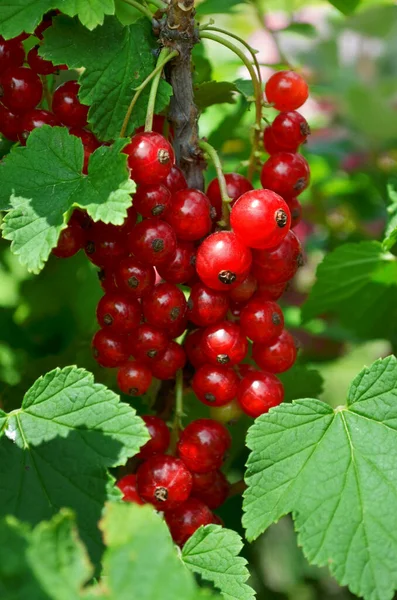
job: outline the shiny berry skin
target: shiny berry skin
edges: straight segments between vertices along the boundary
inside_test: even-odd
[[[163,184],[159,184],[155,185],[151,185],[139,186],[133,198],[134,207],[144,218],[159,217],[163,215],[171,203],[171,192]]]
[[[288,206],[281,196],[267,189],[262,190],[254,190],[245,194],[238,199],[232,208],[230,220],[233,229],[235,233],[245,245],[254,248],[270,248],[279,245],[287,234],[290,228],[291,218]]]
[[[279,152],[285,151],[285,149],[278,144],[275,139],[273,135],[272,126],[267,126],[264,131],[263,138],[263,142],[265,151],[270,155],[275,154]],[[298,150],[298,146],[294,147],[290,146],[287,150],[291,152],[295,152]]]
[[[229,309],[229,300],[227,294],[207,287],[207,286],[200,282],[192,287],[188,303],[188,319],[195,324],[204,327],[218,322],[224,319]]]
[[[52,62],[41,57],[38,53],[39,46],[35,46],[29,51],[27,59],[30,67],[34,72],[40,75],[49,75],[55,73],[60,68],[52,63]]]
[[[221,406],[230,402],[236,395],[239,382],[239,379],[235,371],[231,368],[225,367],[218,365],[217,366],[205,364],[197,370],[192,380],[192,387],[194,392],[200,401],[209,406]]]
[[[300,75],[293,71],[278,71],[270,77],[265,86],[265,94],[268,102],[274,105],[274,108],[280,111],[289,111],[296,110],[304,104],[308,97],[308,85]]]
[[[110,269],[105,269],[101,268],[97,273],[98,277],[101,287],[105,293],[119,292],[115,280],[113,271]]]
[[[176,251],[177,242],[175,233],[169,224],[162,220],[157,218],[147,219],[137,224],[132,230],[127,242],[128,248],[136,257],[139,260],[146,264],[154,266],[163,264],[173,259]]]
[[[116,263],[114,270],[115,279],[118,287],[123,292],[134,298],[140,298],[154,287],[155,279],[155,271],[153,267],[142,263],[134,257],[127,257]]]
[[[0,35],[0,74],[4,73],[7,69],[11,69],[22,66],[25,58],[25,52],[24,48],[22,44],[18,39],[14,38],[15,39],[6,40]]]
[[[190,471],[197,473],[205,473],[220,468],[223,462],[224,456],[231,444],[231,438],[229,433],[223,425],[210,419],[199,419],[190,423],[181,433],[177,448],[178,454]]]
[[[169,338],[174,340],[179,338],[185,331],[188,323],[187,317],[186,314],[183,318],[176,321],[168,327],[166,331]]]
[[[21,128],[21,119],[19,115],[14,115],[10,110],[0,103],[0,133],[6,138],[11,141],[18,141]]]
[[[269,250],[257,250],[253,252],[253,271],[259,282],[268,285],[273,285],[285,283],[294,277],[299,267],[303,265],[303,257],[301,245],[296,235],[291,230],[281,244],[276,248]]]
[[[186,355],[181,345],[171,340],[164,354],[154,359],[150,364],[153,376],[161,380],[165,380],[175,378],[176,372],[184,367],[186,362]]]
[[[298,146],[299,146],[305,142],[310,133],[310,128],[305,118],[299,113],[295,111],[289,111],[285,112],[281,112],[275,119],[272,124],[272,134],[276,142],[284,151],[295,152]]]
[[[141,396],[147,392],[152,382],[152,374],[148,366],[141,362],[137,361],[128,361],[120,366],[117,375],[117,381],[119,389],[125,394],[132,396]]]
[[[170,191],[173,194],[179,191],[188,187],[186,180],[181,170],[175,165],[173,165],[170,172],[167,176],[163,181],[163,185],[165,185]]]
[[[242,408],[235,398],[227,404],[220,407],[211,407],[210,411],[210,415],[211,419],[223,424],[234,424],[240,419],[243,414]]]
[[[232,289],[229,295],[230,300],[235,303],[239,303],[244,304],[253,296],[257,289],[257,281],[253,274],[249,273],[243,282],[236,288]]]
[[[201,474],[197,473],[193,473],[193,480],[192,497],[197,498],[206,504],[212,510],[216,509],[224,503],[228,496],[230,486],[224,474],[220,470],[215,470],[210,472]]]
[[[104,295],[100,300],[97,306],[97,319],[101,328],[107,328],[117,333],[126,334],[133,332],[137,328],[140,323],[142,313],[140,302],[121,293],[114,292]]]
[[[52,107],[53,112],[62,123],[68,127],[81,128],[86,126],[89,107],[81,103],[78,97],[80,86],[76,81],[67,81],[58,87],[53,94]]]
[[[136,474],[128,474],[118,481],[116,485],[120,489],[123,494],[122,500],[126,502],[131,502],[140,505],[146,504],[140,497],[137,491],[136,484]]]
[[[42,83],[38,75],[29,68],[23,67],[18,67],[7,70],[1,77],[0,90],[0,101],[15,114],[19,115],[30,111],[36,107],[40,102],[42,97],[43,89]]]
[[[245,335],[237,324],[226,321],[222,321],[205,329],[203,339],[203,348],[210,364],[217,365],[227,365],[229,366],[237,364],[243,360],[247,353],[248,345]]]
[[[261,183],[263,187],[276,193],[285,198],[295,197],[301,193],[308,187],[310,180],[310,171],[308,163],[302,155],[285,152],[281,152],[270,157],[263,166],[261,174]]]
[[[170,442],[170,432],[165,422],[157,416],[146,415],[142,417],[148,430],[151,439],[142,446],[139,453],[139,458],[143,459],[147,459],[156,454],[164,454],[168,449]]]
[[[254,298],[260,298],[265,300],[269,300],[276,301],[282,296],[286,289],[287,283],[268,285],[262,283],[258,280],[258,286],[256,294],[255,292]]]
[[[203,329],[197,329],[188,334],[185,339],[183,344],[189,361],[195,368],[199,368],[199,367],[207,362],[207,358],[204,352],[203,343],[202,344],[203,336]]]
[[[225,175],[228,196],[232,200],[232,204],[243,194],[253,189],[252,185],[246,177],[236,173],[229,173]],[[216,211],[216,220],[220,220],[222,216],[222,200],[218,178],[216,178],[210,182],[206,192],[212,206]]]
[[[212,227],[211,210],[211,206],[208,197],[199,190],[191,189],[185,189],[173,194],[170,206],[164,217],[174,230],[178,239],[184,241],[196,241],[208,234]]]
[[[297,351],[294,339],[288,331],[284,330],[274,343],[269,346],[267,345],[254,343],[252,354],[253,358],[259,367],[265,371],[273,373],[281,373],[290,369],[293,365],[296,359]]]
[[[203,502],[196,498],[188,498],[183,504],[172,510],[166,512],[164,516],[174,542],[181,547],[183,546],[199,527],[208,525],[214,523],[214,516],[209,507]]]
[[[157,510],[164,511],[172,509],[183,503],[190,495],[192,487],[192,475],[181,460],[167,455],[154,455],[142,464],[137,471],[137,489],[140,496],[147,502],[152,503]]]
[[[253,298],[243,309],[240,316],[240,324],[242,332],[250,339],[255,342],[259,342],[265,344],[272,343],[282,332],[284,324],[284,319],[282,311],[278,305],[274,302],[263,300],[259,298]]]
[[[170,283],[179,284],[188,282],[195,274],[195,263],[196,251],[194,245],[188,242],[178,242],[177,245],[174,257],[170,261],[163,265],[158,266],[157,271],[161,278]]]
[[[58,239],[57,246],[52,251],[53,254],[59,258],[69,258],[75,255],[79,250],[83,248],[85,239],[83,230],[79,224],[75,222],[69,222],[67,228],[62,231]]]
[[[273,374],[264,372],[252,372],[245,376],[240,383],[237,394],[237,398],[244,412],[251,417],[255,418],[267,412],[273,407],[278,406],[283,401],[284,395],[284,389],[282,384]]]
[[[295,197],[287,199],[287,203],[290,210],[291,216],[291,229],[292,229],[299,224],[302,218],[302,207],[300,203],[297,199],[298,198]]]
[[[166,282],[155,285],[154,289],[143,300],[142,304],[144,317],[148,323],[161,329],[166,329],[174,323],[184,318],[187,309],[187,305],[185,297],[183,293],[176,285]]]
[[[102,367],[109,368],[114,368],[119,366],[128,360],[129,354],[126,341],[124,337],[112,332],[108,330],[100,330],[94,335],[92,343],[93,353],[95,359]]]
[[[149,364],[154,360],[162,356],[168,348],[169,340],[167,332],[146,323],[142,323],[135,331],[131,340],[132,344],[132,355],[138,360]]]
[[[48,125],[52,127],[61,125],[57,118],[53,114],[48,111],[39,109],[36,109],[24,114],[21,120],[21,132],[18,137],[22,145],[25,145],[30,133],[35,129],[43,126]]]
[[[85,246],[85,251],[87,256],[92,263],[102,268],[111,267],[117,264],[119,260],[125,256],[128,251],[126,247],[126,240],[120,231],[119,227],[109,224],[98,222],[93,225],[91,229],[87,232],[87,238]]]
[[[160,183],[168,177],[175,160],[174,153],[171,145],[161,134],[154,132],[142,132],[133,136],[130,143],[122,151],[128,155],[128,165],[131,170],[131,177],[138,185],[151,185]]]
[[[223,291],[229,291],[240,284],[247,276],[251,266],[252,258],[251,252],[239,239],[233,232],[227,231],[223,231],[210,234],[201,244],[198,250],[196,260],[196,269],[199,276],[203,283],[212,289]]]

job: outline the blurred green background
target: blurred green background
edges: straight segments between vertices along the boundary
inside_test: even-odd
[[[264,80],[277,68],[291,66],[301,71],[310,84],[311,97],[301,111],[312,126],[312,135],[304,150],[312,171],[312,186],[301,196],[305,217],[296,230],[305,248],[307,262],[282,300],[287,325],[301,342],[300,363],[316,369],[324,379],[322,399],[334,406],[344,402],[349,383],[362,367],[391,352],[390,341],[357,339],[328,314],[301,327],[300,309],[314,281],[316,267],[326,253],[348,241],[380,239],[386,221],[387,185],[397,174],[397,7],[392,3],[362,2],[352,16],[345,16],[330,4],[296,0],[274,1],[205,0],[198,4],[198,20],[203,24],[213,19],[217,26],[241,36],[257,50]],[[99,368],[91,357],[90,342],[96,328],[95,307],[101,293],[95,268],[80,254],[64,262],[53,257],[39,276],[29,275],[11,253],[7,242],[1,241],[0,249],[0,408],[10,410],[20,405],[24,393],[38,376],[56,367],[75,363],[92,371],[98,380],[116,390],[114,372]],[[324,600],[350,598],[349,592],[338,587],[325,570],[310,567],[299,550],[291,519],[286,518],[273,526],[255,543],[245,547],[259,599]],[[251,104],[240,94],[231,94],[228,103],[217,104],[203,110],[199,130],[219,151],[227,172],[238,170],[244,174],[250,149],[250,127],[254,116]],[[211,80],[234,81],[249,78],[246,69],[230,51],[206,40],[204,46],[195,49],[196,84]],[[243,441],[247,420],[235,427],[236,449],[227,466],[231,480],[241,479],[246,458]],[[232,498],[220,513],[227,525],[241,532],[241,498]],[[145,399],[133,402],[143,412]],[[0,154],[8,150],[7,142],[1,141]],[[209,167],[207,181],[215,176]],[[269,121],[275,116],[268,110]]]

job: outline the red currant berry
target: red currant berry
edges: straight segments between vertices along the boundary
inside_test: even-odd
[[[22,66],[25,58],[25,52],[24,48],[22,44],[19,40],[15,39],[6,40],[0,35],[0,74],[4,73],[6,70],[16,68]]]
[[[27,58],[30,68],[36,73],[40,75],[49,75],[55,73],[60,68],[52,63],[52,62],[41,57],[38,53],[39,46],[37,45],[30,50]]]
[[[113,271],[109,269],[100,269],[97,274],[101,287],[105,293],[119,293],[115,279]]]
[[[308,97],[308,88],[307,84],[299,74],[293,71],[279,71],[273,74],[267,82],[265,88],[266,97],[268,102],[273,104],[276,109],[280,111],[288,111],[295,110],[304,104]]]
[[[276,303],[269,301],[253,298],[243,309],[240,316],[240,321],[241,329],[248,338],[255,342],[259,342],[265,344],[272,343],[282,332],[284,324],[284,319],[282,311]]]
[[[147,392],[152,382],[152,374],[148,366],[141,362],[135,361],[128,361],[118,369],[117,378],[118,386],[122,393],[132,396],[141,396]]]
[[[235,233],[245,245],[254,248],[270,248],[279,244],[286,236],[290,228],[290,224],[291,220],[289,208],[285,201],[277,194],[269,190],[266,189],[262,190],[254,190],[245,194],[238,199],[232,209],[231,214],[231,225]]]
[[[168,526],[173,539],[176,544],[182,547],[199,527],[208,525],[214,523],[214,516],[209,507],[203,502],[196,498],[190,498],[181,505],[172,510],[165,512],[165,520]]]
[[[286,150],[278,144],[273,135],[272,126],[267,126],[264,131],[263,138],[263,142],[265,151],[270,155],[272,155]],[[291,152],[296,152],[299,146],[293,147],[295,148],[290,147],[287,149]]]
[[[150,295],[146,295],[142,303],[144,316],[147,322],[152,325],[157,327],[166,329],[176,322],[184,318],[187,309],[187,305],[185,297],[183,293],[176,285],[164,282],[156,285]]]
[[[127,346],[126,339],[118,334],[108,330],[99,330],[94,336],[92,343],[94,357],[101,366],[107,368],[114,368],[121,365],[129,359],[129,352]]]
[[[52,251],[53,254],[59,258],[69,258],[76,254],[79,250],[83,248],[85,239],[83,230],[79,224],[75,222],[69,222],[67,228],[62,231],[58,239],[57,246]]]
[[[220,423],[225,424],[235,424],[240,419],[243,414],[240,404],[235,399],[227,404],[220,407],[210,407],[210,417],[214,420]]]
[[[302,218],[302,207],[300,203],[297,199],[297,198],[294,197],[292,198],[287,199],[287,203],[290,210],[291,216],[291,229],[297,226],[300,222]]]
[[[183,503],[190,495],[192,487],[192,475],[181,460],[167,455],[155,455],[150,458],[141,465],[137,472],[137,489],[140,496],[147,502],[153,504],[156,509],[163,511],[172,509]]]
[[[171,192],[163,184],[158,184],[156,185],[151,185],[139,186],[134,196],[133,200],[136,211],[146,218],[162,216],[171,203]]]
[[[170,190],[171,194],[173,194],[179,191],[188,187],[186,180],[181,170],[177,166],[173,165],[170,172],[167,177],[163,180],[163,184]]]
[[[40,128],[45,125],[48,125],[52,127],[61,125],[57,118],[51,113],[45,110],[35,109],[23,115],[21,122],[21,132],[18,137],[22,145],[25,145],[30,133],[36,128]]]
[[[196,253],[193,244],[188,242],[179,242],[178,241],[174,258],[164,265],[159,265],[157,271],[161,278],[170,283],[179,284],[186,283],[194,277],[195,273],[195,266]]]
[[[294,277],[299,267],[303,265],[303,257],[301,245],[296,235],[291,230],[281,244],[276,248],[269,250],[255,250],[253,253],[254,260],[253,267],[253,271],[256,276],[258,281],[266,285],[276,285],[285,283]]]
[[[192,189],[185,189],[173,194],[170,207],[164,217],[174,230],[178,239],[185,241],[196,241],[208,234],[212,227],[211,212],[211,206],[209,200],[205,194],[198,190]]]
[[[162,135],[164,135],[164,131],[166,122],[166,120],[165,116],[161,115],[156,115],[156,113],[153,117],[152,131],[156,132]],[[135,129],[134,135],[138,133],[143,133],[145,129],[143,125]],[[174,134],[172,126],[170,126],[169,137],[173,138]]]
[[[114,332],[127,334],[133,332],[138,326],[140,322],[142,313],[140,304],[138,300],[126,296],[119,292],[104,295],[100,300],[97,307],[97,319],[101,328],[109,328]]]
[[[253,187],[247,178],[237,173],[230,173],[225,175],[228,196],[232,201],[232,205],[243,194],[253,189]],[[222,200],[218,178],[211,181],[207,189],[207,195],[213,208],[216,210],[216,221],[220,220],[222,216]]]
[[[272,285],[267,285],[262,283],[258,281],[258,288],[254,298],[260,298],[264,300],[270,300],[275,301],[279,299],[283,294],[286,289],[287,283],[276,284]]]
[[[277,406],[283,401],[284,395],[284,389],[282,384],[272,373],[258,372],[247,374],[241,381],[238,389],[237,398],[244,412],[255,419],[262,414],[268,412],[270,408]]]
[[[213,289],[223,291],[229,291],[240,284],[245,278],[250,270],[252,259],[251,251],[245,246],[233,232],[225,231],[221,231],[208,236],[201,244],[197,253],[196,264],[197,273],[204,284]]]
[[[19,115],[15,115],[7,108],[0,103],[0,133],[6,138],[11,141],[18,141],[20,132],[21,124],[21,120]]]
[[[151,439],[142,446],[139,453],[139,458],[143,459],[147,459],[156,454],[164,454],[168,449],[170,442],[170,432],[165,422],[157,416],[146,415],[142,417],[148,430]]]
[[[24,67],[17,67],[6,71],[1,77],[0,92],[0,96],[2,103],[14,113],[18,115],[28,112],[36,107],[41,100],[43,91],[42,83],[38,75],[28,68]]]
[[[224,319],[229,309],[229,300],[225,292],[214,290],[199,282],[192,287],[188,303],[188,319],[195,324],[204,327],[218,322]]]
[[[243,282],[237,287],[231,290],[229,297],[232,302],[242,304],[246,303],[253,296],[257,289],[257,281],[253,274],[249,273]]]
[[[310,128],[305,118],[299,113],[295,111],[289,111],[287,112],[281,112],[275,119],[272,125],[272,133],[276,142],[284,151],[295,152],[297,148],[306,141],[310,133]]]
[[[216,470],[206,473],[193,473],[193,480],[192,497],[197,498],[206,504],[210,508],[213,510],[219,507],[224,503],[228,496],[230,486],[224,474],[220,470]]]
[[[205,364],[197,370],[192,380],[192,387],[194,392],[200,401],[209,406],[221,406],[230,402],[236,395],[239,382],[239,378],[233,369],[217,365],[217,366]]]
[[[231,438],[229,433],[223,425],[210,419],[199,419],[189,424],[181,434],[178,444],[178,454],[190,471],[198,473],[204,473],[220,468],[223,462],[224,456],[231,444]]]
[[[84,158],[83,173],[86,174],[88,173],[88,167],[89,159],[92,153],[101,146],[99,141],[93,133],[85,129],[81,128],[74,128],[74,127],[69,130],[70,134],[80,138],[83,144],[84,152]],[[136,218],[134,222],[136,222]]]
[[[137,184],[150,185],[160,183],[168,177],[175,160],[174,153],[171,145],[161,134],[154,132],[143,132],[133,136],[130,143],[125,147],[124,151],[128,156],[128,164],[131,171],[131,177]]]
[[[115,267],[115,278],[117,285],[121,291],[135,298],[140,298],[154,287],[155,279],[155,271],[153,267],[141,263],[134,257],[128,257],[121,260]]]
[[[167,334],[169,338],[170,339],[177,340],[185,331],[187,327],[188,320],[186,315],[184,318],[176,321],[167,328]]]
[[[131,502],[140,505],[146,504],[140,497],[137,491],[136,482],[136,474],[128,474],[121,479],[117,482],[117,486],[123,494],[123,501],[127,502]]]
[[[149,364],[154,360],[161,357],[165,352],[169,344],[169,339],[166,332],[151,325],[144,323],[137,328],[132,339],[132,355],[138,360]]]
[[[144,263],[154,266],[160,265],[172,260],[175,254],[177,243],[175,233],[169,224],[157,218],[145,220],[139,223],[133,228],[127,242],[130,251],[140,260]]]
[[[151,364],[151,368],[153,376],[161,380],[173,379],[175,376],[177,371],[183,368],[186,362],[186,356],[184,350],[177,342],[171,341],[166,349],[165,353],[153,360]]]
[[[119,227],[112,225],[99,222],[94,224],[87,234],[87,240],[85,246],[85,252],[90,261],[97,266],[107,268],[114,266],[122,258],[127,254],[126,241],[125,236],[122,235]]]
[[[273,373],[281,373],[290,369],[293,365],[296,359],[297,353],[296,345],[292,336],[288,331],[284,330],[274,343],[270,346],[254,343],[252,356],[259,367],[264,370]]]
[[[310,181],[310,170],[307,162],[302,155],[285,152],[281,152],[270,157],[263,166],[261,174],[261,182],[263,187],[276,193],[285,198],[295,197],[305,190],[308,186]]]
[[[245,336],[237,324],[227,321],[223,321],[206,328],[203,337],[203,345],[204,351],[210,363],[216,365],[233,365],[237,364],[243,360],[247,353],[248,347],[247,341]]]
[[[38,39],[42,40],[44,31],[50,27],[52,26],[52,22],[53,18],[59,14],[61,13],[57,10],[51,10],[44,15],[42,21],[35,30],[34,34]]]
[[[184,347],[189,361],[195,368],[199,368],[199,367],[207,362],[207,358],[204,352],[203,343],[203,329],[197,329],[187,335],[184,341]]]
[[[86,126],[89,107],[81,103],[78,97],[80,86],[76,81],[67,81],[58,87],[54,93],[52,103],[52,109],[54,113],[63,124],[69,127],[81,128]]]

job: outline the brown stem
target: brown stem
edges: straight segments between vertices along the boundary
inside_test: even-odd
[[[243,481],[245,480],[241,480],[231,485],[230,485],[228,498],[229,497],[230,497],[238,495],[242,495],[247,488],[247,484]]]
[[[194,0],[170,0],[167,17],[160,33],[160,40],[163,46],[178,51],[179,55],[165,69],[166,77],[173,89],[173,95],[168,116],[174,130],[174,139],[173,144],[177,161],[185,176],[189,186],[203,190],[204,186],[203,171],[206,165],[198,144],[198,110],[194,102],[191,59],[192,48],[199,40],[198,32],[195,27],[194,18]]]

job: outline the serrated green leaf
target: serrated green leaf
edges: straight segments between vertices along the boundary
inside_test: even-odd
[[[114,0],[58,0],[58,4],[61,4],[62,12],[72,17],[76,15],[78,16],[82,24],[89,29],[93,29],[104,22],[105,15],[113,15],[115,12]]]
[[[234,81],[235,88],[248,99],[254,99],[255,94],[253,85],[252,80],[251,80],[238,79]]]
[[[355,244],[344,244],[326,256],[317,269],[316,280],[308,299],[302,308],[302,319],[306,321],[325,312],[331,312],[337,314],[342,323],[347,329],[355,332],[358,336],[369,339],[392,339],[396,332],[397,316],[397,261],[395,257],[385,252],[379,242],[363,242]]]
[[[283,383],[285,395],[283,401],[290,402],[296,399],[307,397],[316,397],[322,394],[324,381],[321,375],[317,370],[309,368],[303,365],[295,364],[291,369],[277,376]]]
[[[195,86],[194,95],[196,105],[201,109],[217,104],[227,103],[231,104],[235,103],[234,94],[236,88],[233,83],[227,82],[210,81],[202,83],[199,85]]]
[[[329,0],[330,3],[341,12],[345,15],[349,15],[353,13],[360,3],[360,0]]]
[[[245,3],[247,0],[206,0],[197,6],[197,13],[198,17],[210,14],[218,14],[231,13],[235,12],[237,6]]]
[[[123,27],[116,18],[107,17],[103,26],[97,28],[93,31],[89,31],[76,21],[61,16],[55,19],[52,27],[45,32],[43,46],[39,54],[59,64],[66,64],[72,68],[84,67],[85,69],[79,80],[81,87],[79,94],[81,101],[90,106],[88,119],[100,140],[112,140],[118,137],[128,108],[137,88],[155,68],[156,59],[155,53],[158,48],[157,41],[153,34],[151,25],[148,19],[142,19],[128,27]],[[133,110],[126,133],[130,135],[136,128],[144,123],[150,88],[149,84],[141,94]],[[163,78],[160,83],[156,101],[155,112],[161,112],[168,104],[173,89]]]
[[[42,269],[51,251],[56,245],[60,232],[67,226],[65,216],[73,206],[79,206],[85,209],[95,221],[100,220],[117,225],[122,224],[131,203],[131,194],[135,189],[135,185],[129,178],[126,163],[126,155],[120,153],[127,141],[119,140],[111,146],[104,146],[95,151],[89,159],[88,175],[82,175],[83,155],[83,147],[80,139],[68,133],[66,128],[45,126],[32,132],[25,147],[15,147],[0,166],[0,176],[2,183],[0,191],[0,210],[9,210],[2,227],[4,238],[12,241],[11,249],[29,270],[36,273]]]
[[[248,562],[243,558],[238,556],[243,546],[242,540],[236,532],[225,529],[217,525],[209,525],[204,527],[200,527],[186,543],[182,551],[182,558],[184,562],[193,572],[197,573],[205,580],[213,582],[220,591],[225,600],[248,600],[254,598],[255,594],[253,589],[246,584],[249,577],[249,572],[246,566]]]
[[[62,507],[70,507],[75,511],[81,534],[94,560],[98,559],[102,545],[97,525],[104,503],[111,495],[109,485],[112,480],[105,469],[126,463],[128,457],[133,456],[148,438],[147,429],[130,406],[120,402],[118,396],[103,386],[94,383],[93,376],[85,370],[74,367],[67,367],[61,370],[57,369],[38,379],[25,396],[21,408],[9,414],[3,436],[0,440],[0,463],[2,467],[2,476],[0,480],[0,515],[10,514],[34,524],[49,518]]]
[[[395,467],[397,459],[397,360],[393,355],[362,370],[352,383],[346,405],[333,410],[322,402],[312,399],[299,400],[291,404],[283,404],[260,417],[249,430],[247,443],[251,451],[246,479],[248,486],[245,496],[243,521],[249,539],[255,538],[271,524],[292,511],[298,535],[298,540],[310,562],[321,566],[327,565],[341,585],[347,585],[352,592],[369,600],[391,600],[397,581],[395,566],[397,559],[397,515],[395,509],[397,498],[397,475]]]
[[[312,38],[317,36],[317,31],[315,27],[309,23],[295,22],[290,24],[285,28],[278,31],[281,33],[293,33],[305,36],[306,37]]]
[[[390,250],[397,242],[397,195],[396,182],[394,181],[390,181],[387,186],[388,196],[390,203],[387,208],[389,216],[387,225],[385,233],[385,238],[383,242],[383,249],[386,251]]]

